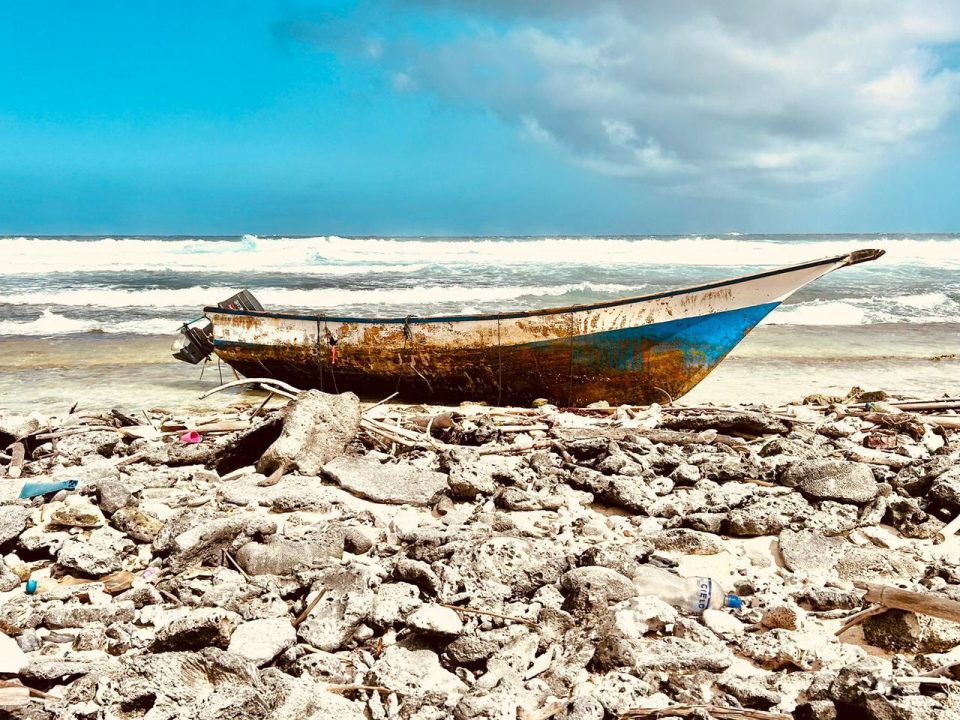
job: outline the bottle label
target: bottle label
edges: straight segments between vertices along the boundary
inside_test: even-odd
[[[692,609],[699,613],[703,613],[710,605],[712,594],[712,579],[703,577],[696,578],[697,583],[695,596]]]

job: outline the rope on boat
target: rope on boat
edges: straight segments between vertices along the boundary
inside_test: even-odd
[[[498,351],[498,391],[497,406],[500,406],[502,394],[502,353],[501,330],[501,317],[499,313],[497,315],[497,329]]]

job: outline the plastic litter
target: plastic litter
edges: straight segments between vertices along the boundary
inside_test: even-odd
[[[182,443],[187,444],[197,444],[201,442],[202,438],[199,432],[194,430],[183,433],[180,438]]]
[[[635,580],[640,589],[640,594],[656,596],[673,606],[698,614],[708,609],[718,609],[725,608],[738,609],[743,605],[740,597],[732,593],[726,593],[718,582],[709,577],[681,577],[667,570],[651,566],[642,566],[637,569]]]
[[[65,490],[75,490],[78,486],[78,480],[73,479],[64,481],[50,482],[26,482],[23,486],[19,497],[22,499],[27,499],[45,495]]]

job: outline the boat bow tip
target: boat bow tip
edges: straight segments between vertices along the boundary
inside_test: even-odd
[[[850,266],[875,260],[884,255],[886,251],[882,249],[864,249],[855,251],[849,254],[845,263],[846,266]]]

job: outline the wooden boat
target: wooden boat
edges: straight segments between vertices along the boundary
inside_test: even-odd
[[[580,406],[604,399],[613,404],[643,404],[680,398],[702,380],[763,318],[796,291],[830,271],[879,258],[883,250],[861,250],[852,253],[677,290],[584,305],[523,312],[432,317],[364,318],[319,314],[293,314],[207,306],[203,312],[212,324],[212,351],[244,376],[281,379],[301,388],[316,388],[330,392],[352,391],[364,398],[380,399],[396,391],[408,402],[458,402],[468,400],[525,405],[540,397],[562,406]]]

